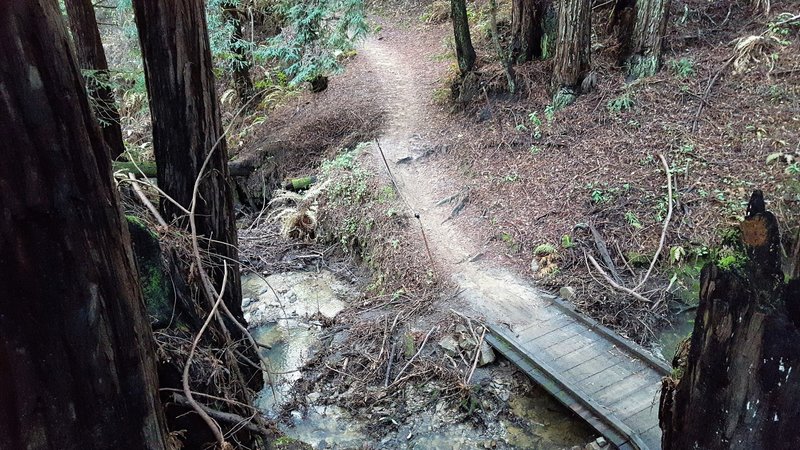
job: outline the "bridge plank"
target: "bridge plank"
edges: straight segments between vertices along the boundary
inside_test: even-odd
[[[540,323],[530,327],[527,327],[517,333],[517,340],[522,343],[527,342],[550,333],[556,332],[560,329],[576,322],[576,319],[568,316],[562,316],[551,321]]]
[[[663,369],[638,347],[591,321],[574,312],[565,312],[554,304],[549,306],[536,305],[536,317],[530,319],[529,324],[510,333],[505,329],[494,327],[486,339],[495,348],[563,404],[572,410],[619,448],[634,450],[660,450],[661,431],[658,427],[657,408],[652,402],[659,389]]]
[[[543,335],[523,342],[523,345],[544,350],[554,345],[562,342],[585,331],[585,328],[574,322],[548,333]]]

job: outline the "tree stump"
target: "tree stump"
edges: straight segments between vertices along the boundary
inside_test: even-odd
[[[800,449],[800,433],[796,428],[800,421],[800,327],[800,280],[785,282],[780,266],[780,238],[777,220],[773,214],[765,210],[762,193],[756,190],[751,198],[746,217],[740,228],[749,259],[743,270],[727,271],[710,264],[702,271],[699,309],[684,368],[676,369],[675,378],[665,378],[662,389],[659,417],[663,449]]]

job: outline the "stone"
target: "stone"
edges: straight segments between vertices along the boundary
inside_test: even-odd
[[[572,300],[575,298],[576,294],[574,288],[567,286],[565,286],[559,289],[559,295],[563,298],[567,300]]]
[[[477,343],[474,338],[470,335],[464,335],[462,340],[460,340],[459,345],[459,347],[467,351],[470,351],[474,349],[477,345]]]
[[[531,271],[535,274],[539,272],[540,268],[539,262],[538,261],[538,257],[533,257],[531,260],[530,267]]]
[[[483,341],[480,349],[479,366],[482,367],[486,365],[490,364],[494,362],[496,358],[495,354],[491,346],[485,341]]]
[[[601,436],[594,441],[601,447],[605,447],[608,444],[605,438]]]
[[[447,353],[451,355],[457,354],[458,350],[458,343],[453,336],[448,335],[443,338],[439,341],[438,346],[442,348]]]
[[[320,393],[314,392],[307,394],[307,401],[309,404],[313,404],[317,402],[318,401],[320,397]]]

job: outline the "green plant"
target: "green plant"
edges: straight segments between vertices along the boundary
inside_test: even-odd
[[[566,234],[562,236],[561,240],[561,244],[562,248],[566,249],[570,249],[575,247],[576,245],[572,240],[571,236]]]
[[[670,248],[669,257],[670,262],[676,264],[682,261],[686,255],[686,249],[682,246],[674,246]]]
[[[553,123],[555,119],[555,116],[556,110],[552,104],[550,104],[545,107],[544,112],[545,117],[549,125]]]
[[[534,255],[538,257],[542,257],[554,254],[556,251],[556,247],[552,244],[548,243],[544,243],[537,246],[533,251]]]
[[[694,61],[689,58],[682,58],[676,61],[674,60],[668,63],[669,67],[675,74],[681,78],[687,78],[692,76],[695,74],[694,65]]]
[[[504,176],[503,180],[508,183],[511,183],[519,181],[520,177],[519,176],[516,172],[512,172]]]
[[[533,138],[538,140],[542,138],[542,133],[541,129],[542,123],[541,119],[538,116],[538,112],[531,112],[528,117],[531,126],[532,134]]]
[[[635,104],[632,94],[629,92],[625,92],[617,98],[610,100],[607,104],[607,109],[612,113],[619,113],[631,109]]]
[[[377,202],[381,204],[390,202],[390,201],[394,200],[397,196],[396,192],[392,186],[387,186],[382,187],[378,192],[377,197]]]
[[[636,229],[641,229],[642,225],[639,219],[636,214],[632,211],[627,211],[624,216],[625,219],[627,223]]]
[[[506,244],[506,245],[512,253],[518,252],[520,248],[520,245],[509,232],[501,232],[500,237],[501,241]]]
[[[591,201],[596,204],[609,202],[610,198],[604,190],[600,189],[592,189],[590,193]]]
[[[283,70],[290,78],[290,84],[294,85],[336,72],[341,70],[340,58],[346,53],[353,50],[356,42],[367,34],[368,30],[363,0],[321,0],[313,2],[298,0],[279,0],[274,7],[274,12],[284,20],[285,26],[280,34],[270,39],[268,45],[260,55],[267,59],[275,59],[283,63]]]
[[[537,154],[541,153],[542,149],[541,147],[536,145],[532,145],[529,149],[529,153],[534,156],[539,155]]]

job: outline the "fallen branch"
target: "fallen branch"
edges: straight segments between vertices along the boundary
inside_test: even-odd
[[[388,387],[389,383],[392,365],[394,359],[396,347],[396,343],[393,341],[392,345],[387,363],[387,368],[384,383],[384,387]]]
[[[591,255],[584,253],[585,257],[590,261],[595,268],[603,277],[609,285],[614,288],[623,292],[627,293],[632,296],[646,303],[652,303],[650,300],[638,293],[633,290],[621,285],[617,283],[603,270],[599,264]]]
[[[399,372],[392,385],[396,385],[401,376],[404,372],[418,356],[424,348],[432,332],[438,327],[434,326],[426,335],[420,347],[416,353],[412,357],[402,368]]]
[[[597,229],[590,222],[589,227],[595,243],[595,247],[603,260],[615,281],[622,284],[622,280],[617,270],[610,255],[607,245]]]
[[[482,343],[483,343],[486,331],[486,327],[483,327],[482,333],[476,347],[476,352],[471,369],[465,381],[465,385],[469,385],[471,379],[477,366],[477,363],[479,359],[481,352]]]
[[[252,422],[252,420],[233,413],[224,412],[212,409],[204,405],[198,405],[204,413],[218,420],[236,425],[248,430],[268,437],[272,435],[272,433],[264,427]],[[193,406],[191,401],[183,395],[174,392],[172,395],[174,401],[179,404],[186,406]]]
[[[228,271],[227,270],[227,262],[223,260],[224,268],[222,287],[220,293],[215,302],[204,323],[194,340],[183,371],[182,380],[183,391],[189,404],[208,425],[222,450],[228,446],[225,440],[219,425],[202,407],[198,402],[194,400],[189,384],[189,372],[194,355],[200,340],[211,321],[216,314],[217,309],[222,302],[224,290],[227,280]]]
[[[139,185],[135,181],[131,183],[131,185],[134,191],[141,201],[156,219],[160,226],[168,229],[168,225],[161,215],[152,203],[147,198]],[[127,173],[130,180],[135,180],[135,175],[132,173]]]
[[[735,56],[728,59],[725,63],[715,74],[709,81],[704,92],[692,123],[692,132],[694,133],[696,129],[699,118],[704,108],[707,103],[707,100],[713,87],[717,80],[721,75],[735,60]]]
[[[663,226],[658,248],[643,279],[633,289],[633,291],[638,291],[645,283],[652,271],[664,247],[666,239],[667,232],[673,212],[672,187],[672,174],[668,163],[665,157],[659,153],[659,157],[664,167],[667,178],[668,200],[668,211]]]

